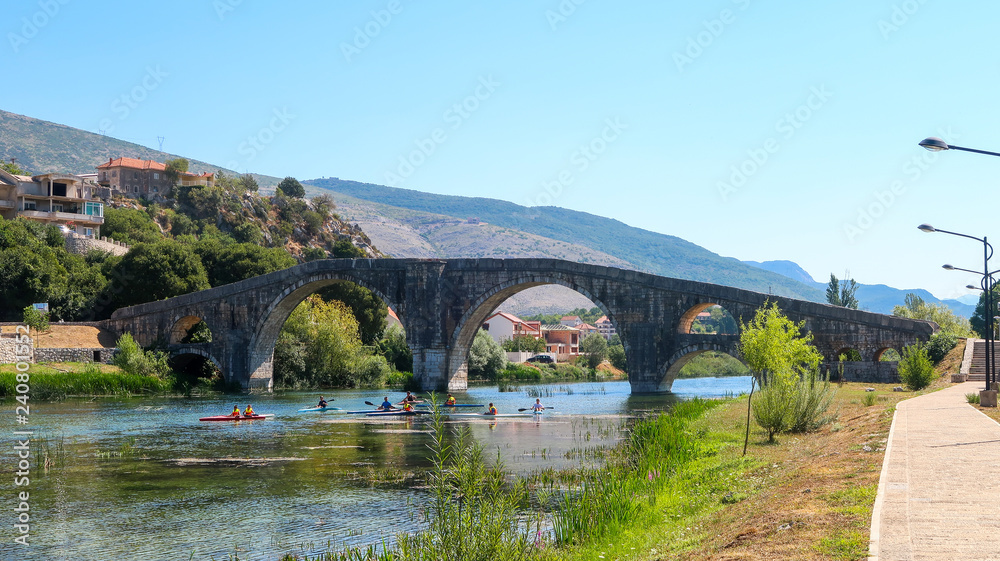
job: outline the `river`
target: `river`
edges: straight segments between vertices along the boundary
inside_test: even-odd
[[[30,485],[18,487],[8,483],[6,519],[14,523],[14,506],[18,491],[30,492],[30,546],[26,548],[7,539],[0,543],[1,559],[143,560],[172,559],[222,560],[232,558],[275,561],[284,553],[315,554],[349,545],[367,545],[419,527],[423,493],[412,480],[400,486],[372,485],[366,473],[415,474],[427,467],[429,421],[424,417],[397,419],[350,416],[341,412],[301,413],[297,409],[316,405],[318,392],[282,392],[266,395],[181,398],[83,399],[31,404],[30,425],[32,432]],[[516,418],[491,419],[463,418],[451,422],[468,425],[491,458],[499,453],[508,469],[521,475],[546,468],[574,467],[594,456],[584,450],[614,445],[623,417],[663,410],[678,399],[732,395],[749,391],[749,377],[676,380],[670,395],[631,396],[627,382],[570,383],[522,386],[503,393],[495,386],[474,387],[454,395],[460,403],[495,403],[502,414],[532,405],[536,396],[551,409],[540,420]],[[323,393],[331,405],[348,410],[368,408],[363,401],[380,402],[386,391],[337,390]],[[251,402],[256,412],[276,414],[269,420],[244,422],[198,422],[199,417],[229,413],[238,398],[241,409]],[[17,458],[13,451],[3,455],[3,468],[12,481]],[[46,469],[38,460],[47,452],[56,461]],[[393,402],[402,398],[401,392],[387,392]]]

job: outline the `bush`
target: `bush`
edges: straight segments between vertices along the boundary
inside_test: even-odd
[[[958,338],[953,334],[945,331],[941,331],[932,335],[926,347],[929,359],[935,364],[939,363],[957,344]]]
[[[626,354],[622,344],[610,345],[608,348],[608,359],[613,366],[618,369],[627,372]]]
[[[899,375],[902,382],[911,390],[917,391],[927,387],[933,381],[934,369],[925,345],[915,344],[904,348],[899,365]]]
[[[813,370],[806,378],[797,380],[788,431],[792,432],[807,432],[815,430],[832,421],[834,416],[825,415],[831,403],[834,396],[828,380],[818,375]]]
[[[485,330],[479,330],[470,348],[468,356],[468,373],[474,377],[482,379],[495,380],[500,372],[506,368],[507,364],[506,356],[498,343]]]
[[[139,346],[130,333],[126,333],[118,339],[116,346],[118,350],[112,359],[112,363],[127,374],[142,376],[150,376],[162,379],[166,378],[172,373],[168,363],[168,357],[166,353],[159,351],[145,351]]]
[[[786,431],[790,425],[792,409],[788,405],[793,399],[795,387],[784,384],[766,384],[758,393],[753,402],[752,412],[756,423],[768,433],[768,442],[774,442],[776,434]]]
[[[380,387],[384,386],[391,373],[391,369],[383,356],[358,356],[352,366],[353,375],[353,381],[357,387]]]

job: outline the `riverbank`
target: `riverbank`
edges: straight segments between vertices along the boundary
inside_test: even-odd
[[[147,376],[131,375],[123,372],[116,366],[92,363],[42,363],[31,365],[27,372],[31,399],[40,401],[61,399],[72,396],[123,396],[161,394],[171,392],[174,388],[174,381]],[[0,399],[11,399],[17,395],[16,388],[20,381],[14,364],[1,364],[0,369]]]

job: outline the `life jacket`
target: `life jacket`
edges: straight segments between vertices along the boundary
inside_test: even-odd
[[[406,402],[403,406],[403,410],[406,411],[411,411],[413,410],[413,406],[408,402]]]
[[[247,417],[254,416],[254,413],[251,407],[247,406],[249,407],[245,410],[244,411],[243,415]]]
[[[491,407],[489,410],[489,414],[494,415],[496,415],[498,412],[496,407]]]
[[[456,403],[456,399],[454,397],[450,397],[446,400],[445,404],[448,405],[453,405]]]

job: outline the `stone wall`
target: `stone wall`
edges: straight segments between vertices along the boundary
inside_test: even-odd
[[[87,363],[91,362],[110,363],[113,356],[117,350],[116,348],[44,348],[34,349],[34,362],[80,362]]]
[[[878,362],[868,361],[844,361],[842,379],[847,382],[898,384],[900,380],[898,374],[898,362],[892,361],[882,361]],[[842,363],[836,363],[830,367],[828,374],[831,382],[841,381],[838,366]]]
[[[91,250],[98,250],[110,253],[117,256],[123,255],[128,252],[129,247],[121,242],[104,237],[98,239],[74,234],[66,237],[66,247],[69,252],[84,255]]]
[[[17,340],[13,337],[4,336],[0,338],[0,364],[12,364],[17,362],[19,358],[23,360],[24,356],[18,357],[17,352]],[[33,349],[28,345],[29,357],[28,362],[33,362]],[[23,344],[21,351],[25,350]]]

